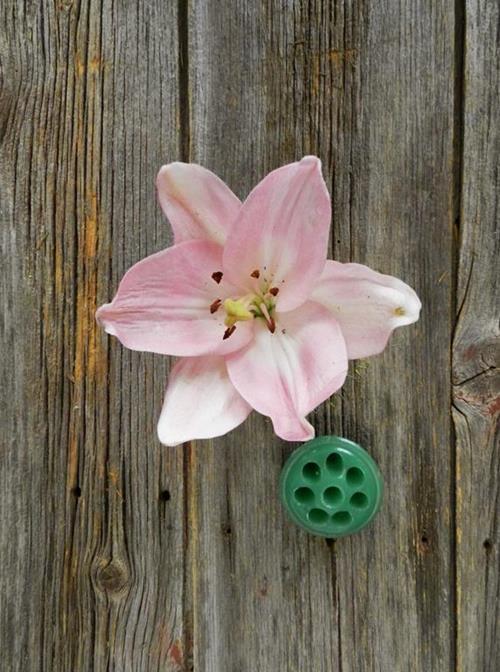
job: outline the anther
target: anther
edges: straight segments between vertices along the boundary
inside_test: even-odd
[[[277,295],[279,292],[279,288],[277,287],[273,287],[269,289],[269,293],[274,296],[278,296]]]
[[[219,271],[212,273],[211,277],[218,285],[221,281],[223,276],[223,272]]]
[[[233,325],[225,330],[223,337],[223,340],[225,340],[231,336],[234,332],[236,329],[236,325]]]
[[[255,269],[250,275],[252,277],[258,279],[260,277],[260,273],[259,269]]]
[[[222,302],[222,300],[220,299],[216,299],[210,306],[210,313],[212,314],[216,312],[219,308]]]

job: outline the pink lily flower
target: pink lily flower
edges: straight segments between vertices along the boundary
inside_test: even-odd
[[[99,308],[97,318],[107,331],[130,349],[183,357],[173,366],[158,426],[159,441],[172,446],[189,440],[222,436],[244,421],[252,409],[270,417],[276,434],[287,441],[306,441],[315,435],[305,416],[344,384],[349,359],[371,356],[383,351],[394,328],[417,321],[421,304],[415,292],[401,280],[374,271],[363,265],[326,260],[332,206],[317,157],[309,156],[271,172],[253,190],[243,204],[217,176],[198,165],[175,162],[161,168],[157,180],[159,201],[174,230],[174,246],[141,260],[126,273],[112,302]]]

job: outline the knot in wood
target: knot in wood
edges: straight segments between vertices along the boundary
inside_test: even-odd
[[[96,579],[97,585],[103,592],[114,595],[124,592],[129,582],[129,573],[124,563],[118,559],[112,559],[108,564],[104,566],[98,571]]]

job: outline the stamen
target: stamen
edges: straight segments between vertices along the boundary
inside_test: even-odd
[[[259,269],[255,269],[250,275],[252,277],[258,279],[260,277],[260,273]]]
[[[223,276],[223,272],[219,271],[212,273],[211,277],[218,285],[221,281]]]
[[[224,333],[223,338],[223,340],[226,340],[228,338],[233,334],[236,329],[236,325],[234,325],[232,326],[227,328]]]
[[[278,296],[277,295],[279,292],[279,288],[277,287],[273,287],[269,289],[269,293],[274,296]]]
[[[267,307],[265,303],[264,302],[260,304],[259,303],[259,308],[262,313],[264,316],[267,322],[269,322],[271,318]]]
[[[262,313],[266,320],[267,325],[272,334],[273,333],[274,333],[276,326],[274,319],[270,316],[268,309],[265,303],[260,303],[259,307]]]
[[[216,299],[210,306],[210,313],[212,314],[216,312],[219,308],[221,306],[222,300],[220,299]]]

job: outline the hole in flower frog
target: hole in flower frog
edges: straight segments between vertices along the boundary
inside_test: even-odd
[[[340,488],[332,486],[325,489],[323,493],[323,498],[325,502],[329,505],[334,506],[341,502],[343,498],[343,494]]]
[[[362,509],[367,507],[369,503],[368,497],[364,493],[360,492],[357,492],[351,497],[350,502],[353,507]]]
[[[331,472],[337,476],[342,475],[344,467],[342,458],[339,453],[334,452],[329,455],[326,460],[326,466]]]
[[[351,522],[352,518],[351,514],[347,511],[340,511],[335,513],[332,517],[332,521],[336,524],[343,527],[347,525]]]
[[[309,481],[318,481],[321,476],[321,471],[320,467],[317,463],[313,462],[307,462],[302,469],[302,473],[305,479]]]
[[[354,487],[361,485],[365,478],[363,473],[358,467],[352,467],[347,470],[346,476],[346,480],[349,486]]]
[[[318,525],[323,525],[328,519],[328,515],[323,509],[314,508],[309,512],[308,517],[311,523]]]
[[[313,503],[315,498],[314,493],[309,487],[303,486],[294,491],[294,495],[296,500],[301,504],[309,504]]]

